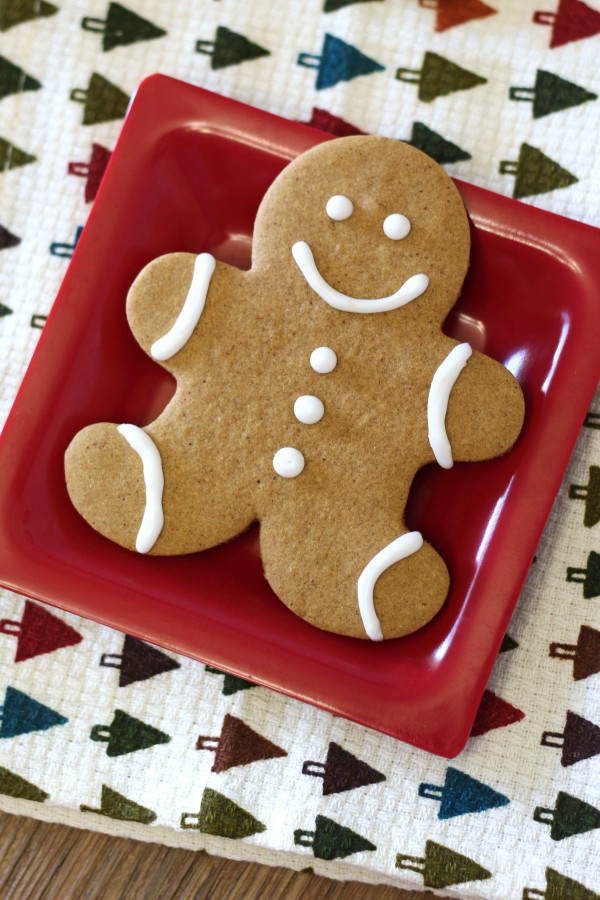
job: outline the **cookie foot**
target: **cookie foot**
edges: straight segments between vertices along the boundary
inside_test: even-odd
[[[372,640],[379,641],[384,640],[380,622],[375,611],[374,602],[374,591],[375,585],[381,575],[393,565],[419,551],[423,545],[423,539],[420,532],[414,531],[401,535],[377,553],[369,562],[362,571],[357,583],[357,589],[359,610],[366,634]]]
[[[313,529],[294,529],[294,518],[288,514],[272,515],[261,523],[261,553],[267,579],[277,594],[292,611],[315,626],[338,634],[372,640],[395,638],[414,632],[430,621],[443,605],[449,589],[449,575],[442,558],[417,532],[402,531],[402,526],[397,523],[363,520],[369,525],[364,531],[339,515],[332,522],[330,514],[317,515],[318,523]]]

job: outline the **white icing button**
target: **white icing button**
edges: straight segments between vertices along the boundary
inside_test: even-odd
[[[276,473],[285,478],[292,478],[298,476],[303,470],[305,462],[302,453],[296,449],[291,447],[285,447],[278,450],[273,459],[273,466]]]
[[[383,223],[383,230],[386,236],[393,240],[399,240],[407,236],[411,229],[411,224],[407,217],[401,214],[396,213],[386,217]]]
[[[305,424],[314,424],[320,421],[323,417],[325,411],[323,402],[315,396],[311,395],[302,395],[295,400],[294,407],[294,414],[299,421]]]
[[[335,368],[337,364],[337,357],[334,351],[327,347],[319,347],[312,352],[310,358],[310,364],[313,370],[321,374],[326,374],[332,372]]]
[[[326,212],[329,217],[334,220],[339,221],[345,220],[351,216],[354,210],[352,201],[348,198],[342,195],[334,195],[327,201],[326,208]]]

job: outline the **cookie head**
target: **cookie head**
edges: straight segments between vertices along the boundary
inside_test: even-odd
[[[336,139],[322,144],[302,155],[285,169],[266,194],[257,217],[254,234],[253,266],[291,266],[294,277],[306,283],[307,289],[336,310],[363,314],[385,312],[404,307],[408,316],[441,322],[455,301],[467,270],[470,244],[469,225],[458,191],[449,176],[429,157],[407,144],[387,138],[363,136]]]

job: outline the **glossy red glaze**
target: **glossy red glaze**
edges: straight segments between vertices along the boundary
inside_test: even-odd
[[[7,587],[229,671],[444,756],[458,754],[467,740],[485,685],[600,373],[597,336],[600,331],[600,236],[597,230],[459,183],[473,226],[472,266],[461,298],[447,321],[446,332],[503,361],[521,381],[527,404],[525,428],[513,452],[498,460],[443,470],[431,465],[422,471],[412,489],[407,517],[442,553],[452,573],[452,591],[443,609],[429,625],[412,636],[379,644],[333,636],[302,622],[281,604],[263,580],[256,528],[235,541],[206,553],[176,558],[150,558],[129,553],[93,532],[71,506],[64,483],[63,454],[74,433],[94,421],[149,423],[174,391],[170,377],[140,351],[125,322],[125,297],[130,284],[145,263],[164,252],[209,250],[225,262],[248,267],[255,211],[269,183],[292,158],[327,135],[162,76],[153,76],[140,86],[96,200],[0,442],[0,582]]]

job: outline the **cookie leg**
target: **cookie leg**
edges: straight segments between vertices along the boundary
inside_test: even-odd
[[[273,509],[261,524],[261,551],[266,576],[278,596],[298,615],[320,628],[349,636],[375,640],[398,637],[415,631],[424,625],[439,611],[449,591],[449,575],[443,560],[418,532],[411,532],[392,518],[386,519],[380,511],[317,509],[313,506],[311,510],[311,527],[307,529],[305,518],[299,528],[297,517],[284,508]]]
[[[254,517],[242,490],[230,479],[226,490],[220,491],[213,471],[202,471],[195,456],[187,461],[176,436],[166,440],[154,426],[142,429],[130,424],[118,426],[106,422],[86,427],[75,436],[66,452],[65,469],[68,492],[75,507],[94,529],[127,549],[160,555],[182,554],[205,549],[232,538],[247,528]],[[211,510],[211,516],[199,515],[198,510]]]

